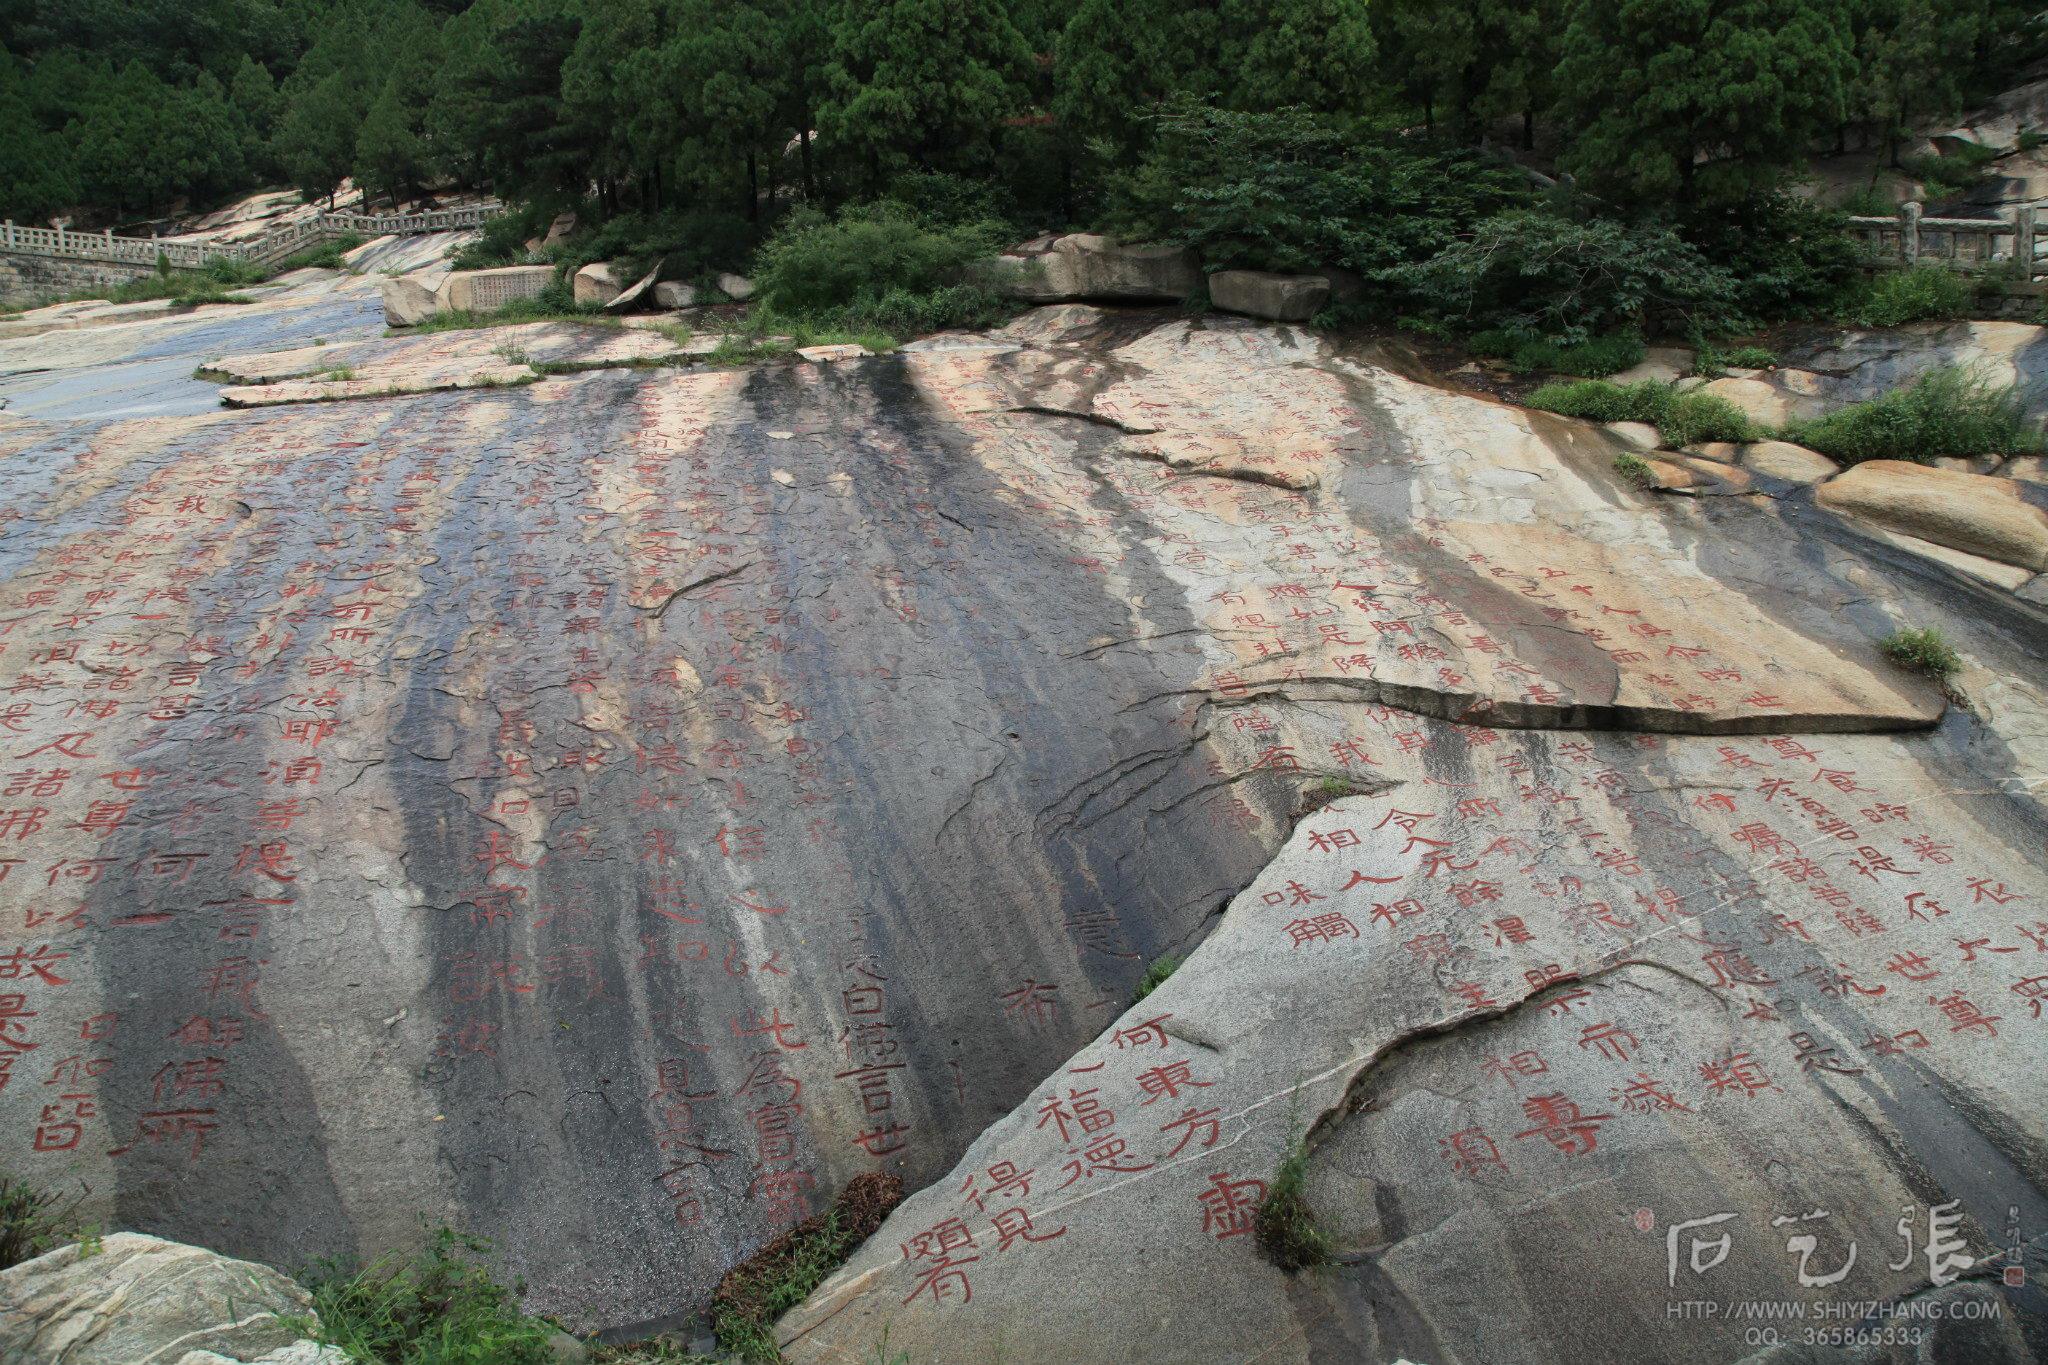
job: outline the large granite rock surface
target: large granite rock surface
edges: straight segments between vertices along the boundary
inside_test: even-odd
[[[1886,1230],[1944,1204],[1976,1263],[1995,1269],[2007,1206],[2040,1233],[2043,960],[2041,610],[1818,509],[1804,486],[1670,499],[1624,481],[1605,431],[1455,393],[1292,329],[1073,307],[847,364],[561,374],[524,388],[118,420],[34,420],[0,429],[0,917],[13,1077],[0,1106],[28,1177],[90,1186],[90,1216],[277,1264],[408,1243],[423,1211],[496,1239],[534,1310],[613,1330],[687,1319],[725,1270],[868,1170],[924,1191],[784,1329],[799,1358],[994,1358],[1505,1358],[1570,1339],[1587,1358],[1725,1359],[1745,1349],[1735,1325],[1670,1317],[1664,1242],[1675,1222],[1736,1213],[1728,1289],[1846,1303],[1927,1289]],[[1291,1132],[1310,1136],[1312,1190],[1349,1259],[1322,1281],[1281,1277],[1238,1224]],[[329,302],[293,337],[282,308],[204,322],[224,373],[310,383],[339,349]],[[1788,1285],[1779,1217],[1826,1208],[1816,1267],[1856,1235],[1863,1259],[1839,1287]],[[1964,655],[1960,707],[1880,652],[1894,629],[1936,624]],[[471,364],[500,345],[436,357],[377,339],[370,294],[348,369]],[[119,334],[64,332],[61,383],[120,382]],[[1126,1006],[1148,962],[1193,954],[1139,1011]]]

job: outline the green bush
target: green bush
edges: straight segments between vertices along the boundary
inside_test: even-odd
[[[298,1324],[300,1329],[344,1350],[352,1360],[383,1365],[551,1365],[556,1358],[549,1344],[559,1330],[546,1320],[522,1314],[516,1303],[520,1288],[509,1288],[496,1281],[486,1260],[490,1243],[442,1227],[433,1232],[426,1247],[410,1260],[388,1257],[355,1271],[331,1262],[316,1265],[305,1277],[319,1321]]]
[[[81,1234],[70,1216],[77,1203],[59,1209],[56,1195],[0,1170],[0,1270],[4,1270],[69,1242]]]
[[[1866,248],[1847,232],[1846,214],[1781,192],[1737,206],[1696,210],[1677,221],[1676,231],[1731,282],[1734,313],[1753,320],[1808,317],[1825,310],[1860,276]],[[1722,335],[1741,330],[1742,326],[1701,328],[1708,335]]]
[[[1572,345],[1601,334],[1628,331],[1643,333],[1658,325],[1703,332],[1734,331],[1742,321],[1733,278],[1667,227],[1626,225],[1608,220],[1574,221],[1538,211],[1516,210],[1489,217],[1467,240],[1454,243],[1427,260],[1385,269],[1378,277],[1406,293],[1421,314],[1456,326],[1501,328]]]
[[[1547,384],[1530,393],[1525,400],[1528,406],[1570,417],[1603,423],[1625,421],[1657,424],[1669,409],[1672,393],[1669,385],[1651,379],[1624,386],[1598,380],[1584,380],[1579,382]]]
[[[1847,465],[1880,458],[1925,463],[1937,458],[2026,453],[2040,448],[2041,436],[2010,388],[1996,387],[1980,373],[1958,366],[1929,371],[1911,386],[1867,402],[1845,406],[1814,420],[1789,424],[1785,437]]]
[[[1952,320],[1968,316],[1975,298],[1975,285],[1959,272],[1940,265],[1921,264],[1906,270],[1886,270],[1849,288],[1835,310],[1843,323],[1873,328],[1891,327],[1924,320]]]
[[[833,218],[801,213],[762,246],[753,263],[758,302],[752,324],[757,331],[838,332],[900,338],[952,328],[980,328],[999,324],[1015,309],[999,292],[993,259],[1005,235],[1000,225],[984,220],[942,227],[920,223],[895,204],[850,209]]]
[[[705,210],[619,214],[549,249],[546,257],[563,266],[570,277],[582,266],[595,261],[617,261],[629,278],[636,278],[661,261],[665,279],[698,279],[718,270],[740,270],[753,248],[757,234],[757,226],[737,214]]]
[[[1476,356],[1505,359],[1517,373],[1540,372],[1599,379],[1630,368],[1642,361],[1647,351],[1640,336],[1630,333],[1618,333],[1569,346],[1514,333],[1505,329],[1494,329],[1473,335],[1467,345]]]
[[[1531,407],[1597,422],[1631,421],[1655,424],[1665,445],[1674,448],[1709,442],[1744,442],[1757,439],[1760,434],[1739,409],[1722,397],[1696,390],[1681,391],[1653,380],[1622,386],[1598,380],[1586,380],[1573,383],[1545,385],[1527,396],[1526,403]]]
[[[1962,661],[1959,655],[1935,627],[1920,629],[1906,629],[1896,632],[1881,643],[1881,647],[1888,656],[1903,667],[1946,681],[1962,668]]]
[[[1634,454],[1625,452],[1616,455],[1613,462],[1613,469],[1620,475],[1636,485],[1645,487],[1654,483],[1656,478],[1654,468],[1646,460]]]
[[[1367,129],[1292,107],[1256,113],[1219,109],[1183,94],[1152,116],[1155,135],[1135,169],[1112,180],[1107,228],[1125,238],[1174,242],[1195,247],[1211,269],[1242,268],[1295,272],[1339,267],[1366,273],[1421,258],[1491,213],[1526,199],[1529,191],[1513,169],[1487,162],[1467,150]]]
[[[1953,195],[1980,183],[1989,167],[2000,155],[1995,148],[1965,142],[1946,154],[1902,157],[1898,165],[1909,176],[1924,183],[1935,197]]]
[[[1896,217],[1900,205],[1873,185],[1860,186],[1843,197],[1837,207],[1845,214],[1853,216],[1886,217]]]
[[[459,249],[450,259],[451,268],[459,270],[487,269],[524,262],[529,258],[524,243],[544,234],[556,214],[553,206],[536,203],[504,212],[486,220],[475,239]]]

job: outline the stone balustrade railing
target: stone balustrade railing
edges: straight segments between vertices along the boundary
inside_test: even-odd
[[[478,227],[503,210],[494,202],[482,205],[420,213],[386,215],[322,213],[283,226],[254,240],[238,244],[118,237],[108,232],[92,233],[18,226],[10,220],[0,225],[0,252],[66,259],[91,260],[154,266],[161,255],[172,268],[200,268],[217,259],[238,260],[266,266],[278,263],[315,242],[347,233],[373,236],[422,234]]]
[[[1936,262],[1966,270],[1982,270],[2024,262],[2025,280],[2033,280],[2037,253],[2036,204],[2019,204],[2011,219],[1927,217],[1917,201],[1902,205],[1896,217],[1858,216],[1849,219],[1851,230],[1863,239],[1879,262],[1909,267],[1922,262]]]

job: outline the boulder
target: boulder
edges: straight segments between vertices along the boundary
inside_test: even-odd
[[[654,289],[663,263],[658,261],[655,266],[632,285],[604,305],[607,312],[623,312],[630,308]]]
[[[1740,461],[1744,447],[1740,444],[1727,442],[1708,442],[1686,448],[1687,454],[1703,459],[1729,465],[1737,465]]]
[[[1744,467],[1754,472],[1789,482],[1814,483],[1834,477],[1840,468],[1835,462],[1815,452],[1788,442],[1772,440],[1754,443],[1744,449],[1741,461]]]
[[[565,210],[552,221],[541,245],[552,246],[564,240],[575,230],[578,215],[572,210]]]
[[[799,348],[797,354],[806,361],[819,364],[867,357],[873,354],[866,348],[856,344],[833,344]]]
[[[1248,270],[1229,270],[1212,273],[1208,280],[1212,305],[1221,310],[1274,321],[1301,322],[1313,317],[1331,297],[1331,284],[1327,277],[1319,275],[1290,275]]]
[[[1800,392],[1790,384],[1754,378],[1725,377],[1704,384],[1702,388],[1729,401],[1759,426],[1778,428],[1795,419],[1807,419],[1819,416],[1823,406],[1818,400]]]
[[[755,284],[745,277],[730,272],[718,274],[716,281],[717,288],[734,302],[743,302],[751,298],[755,291]]]
[[[309,1339],[302,1339],[289,1346],[270,1351],[246,1361],[209,1350],[193,1350],[176,1361],[174,1365],[350,1365],[349,1358],[340,1347],[322,1345]]]
[[[310,1317],[314,1307],[306,1290],[273,1268],[143,1234],[117,1233],[106,1237],[90,1255],[82,1245],[64,1246],[0,1273],[0,1360],[61,1361],[66,1365],[178,1365],[196,1352],[208,1352],[237,1362],[271,1358],[266,1353],[295,1349],[302,1337],[284,1319]]]
[[[2035,483],[2048,483],[2048,459],[2041,456],[2019,456],[2006,461],[1997,472],[2000,477]]]
[[[573,280],[573,298],[578,307],[601,306],[611,303],[625,288],[624,280],[615,265],[609,262],[593,262],[577,271]]]
[[[1174,246],[1124,244],[1098,234],[1071,234],[1047,240],[1042,238],[1001,259],[1018,268],[1019,277],[1007,286],[1013,297],[1038,302],[1101,300],[1176,302],[1194,293],[1202,281],[1194,252]]]
[[[1643,451],[1656,450],[1662,446],[1662,437],[1657,428],[1649,423],[1621,421],[1603,424],[1605,429],[1623,444],[1633,450]]]
[[[2028,502],[2019,483],[2008,479],[1939,469],[1898,461],[1873,461],[1862,463],[1821,486],[1816,497],[1820,504],[1889,529],[2006,564],[2037,571],[2048,570],[2048,513]]]
[[[1621,386],[1649,380],[1664,383],[1672,383],[1687,375],[1691,369],[1694,357],[1691,348],[1667,346],[1652,346],[1647,349],[1643,360],[1631,368],[1610,376],[1610,381]]]
[[[437,298],[438,277],[425,272],[385,279],[379,286],[387,325],[395,327],[415,326],[438,313],[441,306]]]
[[[698,303],[698,291],[694,285],[679,281],[666,281],[655,284],[654,296],[657,306],[666,309],[679,309],[693,307]]]
[[[539,297],[554,277],[554,267],[545,264],[450,272],[440,286],[437,295],[441,307],[450,311],[493,312],[512,302]]]

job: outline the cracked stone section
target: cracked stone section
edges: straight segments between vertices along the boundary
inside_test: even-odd
[[[862,1251],[778,1328],[793,1361],[853,1361],[886,1344],[920,1362],[994,1351],[1031,1359],[1721,1361],[1749,1353],[1754,1323],[1676,1315],[1681,1300],[1763,1300],[1835,1307],[1918,1295],[1969,1272],[1987,1294],[2010,1257],[2012,1208],[2038,1275],[2048,1231],[2045,1033],[2034,1006],[2048,988],[2040,811],[1937,777],[1953,738],[1706,739],[1471,731],[1351,705],[1268,706],[1269,735],[1311,752],[1330,746],[1389,787],[1313,810],[1190,960],[979,1138],[952,1172],[905,1203]],[[1333,1244],[1337,1263],[1316,1277],[1287,1277],[1259,1254],[1251,1213],[1293,1138],[1310,1147],[1308,1196]],[[2026,1360],[2047,1328],[2032,1300],[2001,1297],[1982,1359]]]

